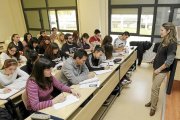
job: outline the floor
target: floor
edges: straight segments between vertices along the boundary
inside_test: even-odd
[[[166,96],[166,107],[165,116],[165,120],[180,120],[180,81],[174,81],[172,90],[171,94]]]
[[[144,107],[145,103],[149,102],[150,93],[152,82],[152,70],[153,72],[152,66],[151,64],[147,64],[143,63],[140,67],[139,65],[136,70],[132,75],[131,80],[132,78],[132,83],[122,90],[121,95],[116,99],[114,103],[109,110],[103,120],[161,120],[162,109],[162,105],[164,97],[165,86],[166,82],[163,82],[161,89],[160,96],[156,113],[153,117],[150,117],[149,114],[150,108],[148,108]]]

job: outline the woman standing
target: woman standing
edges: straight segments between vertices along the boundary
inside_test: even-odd
[[[150,102],[145,105],[147,107],[151,107],[150,114],[150,116],[153,116],[155,113],[157,105],[159,94],[159,92],[161,84],[165,78],[168,72],[169,70],[170,72],[170,67],[173,62],[176,55],[177,43],[175,27],[172,23],[168,22],[163,24],[162,23],[161,31],[160,29],[160,33],[162,40],[162,41],[159,46],[156,56],[154,60],[153,66],[154,70],[153,75],[153,83],[151,91],[151,98]]]

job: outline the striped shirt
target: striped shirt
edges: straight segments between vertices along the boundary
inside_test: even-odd
[[[38,111],[39,110],[49,107],[53,105],[52,101],[53,97],[52,98],[51,94],[53,91],[53,86],[59,90],[63,91],[64,92],[71,92],[70,88],[59,81],[54,77],[51,78],[53,78],[52,81],[52,86],[48,89],[44,90],[40,88],[36,82],[31,78],[28,79],[26,87],[27,97],[28,98],[27,103],[28,110]]]

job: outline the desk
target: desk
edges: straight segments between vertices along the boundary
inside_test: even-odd
[[[112,70],[113,71],[105,74],[97,75],[101,83],[99,88],[79,88],[79,85],[73,85],[72,87],[78,91],[81,95],[80,100],[77,102],[67,106],[61,109],[57,110],[52,107],[49,107],[39,111],[41,112],[65,119],[82,120],[87,120],[92,119],[95,114],[99,109],[107,98],[118,84],[121,76],[125,76],[124,75],[132,64],[134,64],[135,61],[137,57],[136,54],[137,56],[136,48],[123,56],[123,59],[120,64],[116,64],[111,68]],[[79,106],[90,96],[92,95],[94,95],[93,96],[86,105],[82,108]],[[29,117],[25,120],[30,120],[31,118]]]

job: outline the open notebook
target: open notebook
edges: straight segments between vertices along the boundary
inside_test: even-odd
[[[67,96],[65,101],[64,101],[60,103],[55,104],[52,106],[56,109],[59,109],[71,104],[76,102],[80,100],[75,96],[71,94]]]
[[[10,97],[15,94],[21,90],[25,88],[26,84],[26,81],[17,81],[5,87],[12,89],[11,90],[9,93],[2,93],[4,94],[0,93],[0,99],[6,99]]]

